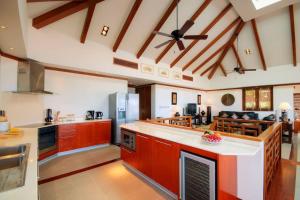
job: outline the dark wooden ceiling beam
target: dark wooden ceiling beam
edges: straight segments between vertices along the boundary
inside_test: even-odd
[[[117,39],[114,44],[113,48],[113,52],[116,52],[120,44],[128,29],[131,23],[139,8],[142,2],[142,0],[136,0],[126,20],[117,38]]]
[[[95,9],[96,3],[94,0],[89,0],[89,4],[88,11],[86,15],[85,23],[83,28],[80,40],[81,43],[85,43],[85,42],[87,35],[89,29],[93,14]]]
[[[191,72],[194,74],[198,71],[206,64],[217,55],[225,48],[226,44],[226,43],[223,45],[212,54],[204,61],[197,67]]]
[[[154,38],[155,36],[154,31],[159,31],[160,29],[168,18],[172,12],[176,7],[177,3],[177,1],[181,1],[179,0],[173,0],[173,1],[170,5],[167,10],[164,14],[163,16],[154,29],[150,34],[147,39],[139,50],[136,56],[138,58],[142,57],[141,56],[149,45]]]
[[[232,49],[235,56],[239,65],[241,68],[241,69],[245,69],[245,68],[242,62],[241,61],[240,57],[235,46],[234,47],[234,43],[231,47],[231,49]]]
[[[183,67],[182,71],[185,71],[189,67],[201,56],[217,42],[221,38],[230,30],[238,23],[241,21],[241,18],[239,17],[230,24],[216,37],[205,47],[195,56]]]
[[[219,65],[219,66],[224,76],[227,77],[227,74],[223,65],[222,64],[221,62]]]
[[[228,4],[219,14],[201,33],[198,34],[200,35],[207,34],[208,31],[213,28],[216,23],[221,20],[226,13],[232,8],[232,5],[230,4]],[[170,66],[173,67],[174,67],[176,63],[190,51],[190,49],[196,45],[199,41],[200,40],[195,40],[183,50],[180,55],[173,60]]]
[[[223,51],[216,63],[216,64],[212,70],[211,71],[208,77],[210,80],[213,77],[217,69],[229,50],[235,40],[238,36],[243,27],[244,27],[245,23],[246,22],[241,21],[236,29],[234,33],[231,37],[229,41],[227,42],[226,46]]]
[[[203,76],[211,70],[213,69],[216,64],[217,63],[213,63],[212,65],[207,68],[207,69],[202,72],[200,76]]]
[[[200,15],[207,7],[211,2],[213,0],[208,0],[204,1],[201,5],[189,20],[194,21],[200,16]],[[169,43],[165,48],[159,55],[155,60],[156,62],[156,64],[166,55],[176,42],[174,41],[173,41]]]
[[[253,19],[251,21],[253,33],[254,33],[255,38],[258,50],[259,50],[260,59],[263,66],[263,68],[266,72],[267,68],[264,55],[260,39],[257,28],[256,21],[257,20]]]
[[[291,5],[289,7],[290,23],[292,43],[292,47],[293,61],[293,65],[296,66],[297,66],[297,62],[296,45],[296,41],[295,28],[294,11],[294,7],[295,6]]]
[[[34,18],[32,22],[32,26],[38,29],[46,26],[59,20],[71,15],[84,9],[89,7],[89,2],[87,1],[74,1],[65,4],[59,7],[45,13],[39,16]],[[102,0],[95,0],[95,3],[98,3],[104,1]]]

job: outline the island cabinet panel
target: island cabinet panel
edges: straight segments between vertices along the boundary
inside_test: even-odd
[[[153,164],[152,155],[152,151],[153,153],[152,146],[152,138],[148,136],[137,134],[136,137],[136,143],[137,161],[137,169],[146,175],[151,178],[152,176],[152,162]]]
[[[105,144],[110,143],[111,139],[111,123],[110,121],[107,121],[103,122],[95,122],[94,125],[94,145],[101,144]]]
[[[152,167],[153,179],[161,185],[178,195],[179,193],[179,152],[180,152],[178,144],[164,140],[153,138],[152,147],[152,156],[153,162]]]
[[[128,150],[127,148],[123,147],[121,147],[121,159],[131,166],[137,169],[138,168],[137,157],[137,153],[134,151]]]

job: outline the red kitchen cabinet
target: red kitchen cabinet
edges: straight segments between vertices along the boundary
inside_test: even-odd
[[[77,133],[75,125],[62,125],[58,126],[58,144],[59,152],[71,150],[77,148]]]
[[[151,178],[152,176],[152,139],[151,137],[139,134],[137,134],[136,137],[136,143],[137,161],[137,169],[143,173],[144,174]]]
[[[94,140],[94,145],[101,144],[109,144],[111,140],[111,121],[104,121],[102,122],[95,122],[94,125],[94,136],[93,134]]]
[[[77,147],[80,148],[91,146],[93,146],[94,136],[94,130],[93,123],[78,123],[76,127],[78,135]]]
[[[131,166],[137,169],[137,153],[134,151],[129,150],[124,147],[121,147],[121,159]]]
[[[153,138],[152,145],[152,160],[153,158],[152,167],[152,176],[155,181],[169,190],[176,194],[179,194],[179,153],[180,149],[178,144],[164,140],[158,139]]]

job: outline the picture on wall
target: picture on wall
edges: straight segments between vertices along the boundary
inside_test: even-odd
[[[198,105],[201,105],[201,95],[198,95],[197,97],[197,101]]]
[[[176,92],[172,92],[171,99],[172,105],[177,105],[177,93]]]

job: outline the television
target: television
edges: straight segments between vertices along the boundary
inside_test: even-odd
[[[197,104],[195,103],[188,103],[186,112],[188,112],[186,114],[194,116],[195,114],[196,116],[197,110]]]

